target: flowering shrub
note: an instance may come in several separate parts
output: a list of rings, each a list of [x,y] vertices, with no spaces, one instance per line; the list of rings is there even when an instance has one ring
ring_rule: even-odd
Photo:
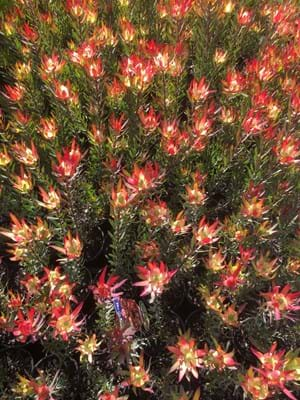
[[[300,43],[300,9],[298,0],[50,0],[0,0],[0,350],[0,400],[24,399],[47,400],[117,400],[136,399],[185,400],[300,399],[300,324],[300,208],[300,86],[299,81]]]

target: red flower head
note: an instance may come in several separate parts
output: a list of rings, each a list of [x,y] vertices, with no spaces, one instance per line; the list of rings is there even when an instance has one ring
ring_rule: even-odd
[[[164,1],[160,1],[157,6],[158,11],[161,15],[162,16],[170,16],[175,19],[179,20],[185,17],[185,15],[189,12],[193,5],[194,0],[168,0],[166,4]]]
[[[132,55],[126,58],[121,61],[120,65],[121,73],[124,85],[129,88],[132,88],[138,91],[144,91],[150,84],[155,74],[156,70],[155,66],[151,60],[142,58],[136,55]]]
[[[90,77],[94,79],[98,79],[104,75],[104,71],[102,63],[102,59],[98,58],[97,59],[85,62],[85,69],[87,73]]]
[[[245,132],[250,135],[256,135],[260,133],[266,129],[268,124],[265,115],[262,111],[254,109],[250,109],[247,113],[242,124],[242,126]]]
[[[149,369],[145,370],[143,353],[140,356],[138,365],[130,365],[129,368],[130,377],[128,381],[128,383],[134,387],[135,388],[140,388],[148,392],[153,393],[153,391],[150,387],[146,387],[145,385],[150,382]]]
[[[47,77],[47,75],[55,74],[61,70],[65,64],[65,60],[60,60],[58,54],[54,53],[51,56],[43,55],[41,59],[41,69],[44,75],[43,76]]]
[[[33,308],[26,312],[28,314],[23,314],[19,309],[17,316],[14,322],[13,334],[16,336],[17,340],[23,343],[25,343],[30,336],[34,341],[37,335],[41,328],[43,324],[43,320],[40,314],[35,312],[37,311]]]
[[[23,164],[22,166],[21,164],[20,171],[20,175],[12,175],[11,177],[13,182],[13,186],[14,188],[22,193],[27,193],[33,189],[33,187],[32,176],[30,172],[24,170]]]
[[[216,237],[217,233],[219,232],[221,228],[217,228],[219,223],[220,222],[216,221],[212,224],[210,225],[206,223],[206,219],[205,216],[200,220],[198,228],[194,231],[194,235],[196,240],[199,244],[201,246],[207,245],[211,244],[215,242],[220,238]]]
[[[116,117],[115,114],[111,114],[109,119],[109,123],[110,127],[116,136],[120,136],[123,132],[125,128],[128,121],[125,116],[126,115],[122,113],[119,117]]]
[[[74,104],[78,104],[78,94],[73,92],[70,81],[68,79],[64,84],[57,81],[58,80],[53,80],[54,88],[54,96],[58,99],[62,101],[69,101]]]
[[[255,374],[254,370],[251,366],[247,371],[246,375],[244,376],[243,377],[243,381],[241,385],[245,392],[250,394],[254,400],[266,400],[269,396],[269,388],[266,379],[262,376],[258,374]]]
[[[13,213],[9,213],[9,214],[11,221],[11,230],[5,229],[1,229],[0,232],[3,235],[18,243],[26,243],[31,240],[32,240],[32,230],[28,224],[26,223],[25,219],[18,220],[18,219]]]
[[[144,168],[140,168],[135,163],[133,173],[127,177],[126,181],[126,185],[134,192],[140,192],[148,190],[156,187],[160,180],[161,176],[159,164],[155,163],[147,162]]]
[[[290,293],[291,286],[287,283],[282,289],[278,286],[274,286],[272,291],[265,293],[261,293],[261,296],[267,299],[266,306],[275,317],[275,320],[279,320],[283,317],[287,318],[292,319],[289,315],[289,311],[295,311],[300,310],[300,291],[296,292]]]
[[[255,368],[268,386],[275,388],[279,388],[282,392],[292,400],[298,400],[284,385],[289,381],[294,380],[295,376],[294,371],[286,369],[287,360],[283,357],[285,353],[285,350],[275,351],[277,347],[277,343],[275,341],[267,353],[262,353],[257,350],[253,348],[251,349],[254,355],[258,358],[261,363],[261,368],[257,369]]]
[[[79,237],[78,232],[74,238],[69,230],[67,234],[64,238],[64,247],[52,246],[51,247],[65,255],[67,259],[71,260],[79,258],[81,254],[82,250],[83,247]]]
[[[102,394],[99,395],[98,400],[127,400],[128,396],[123,396],[119,397],[119,389],[118,387],[114,387],[116,388],[111,392],[106,392]]]
[[[148,111],[148,112],[145,113],[141,107],[138,111],[138,115],[142,124],[144,129],[148,132],[152,132],[156,130],[158,128],[159,124],[159,115],[155,113],[153,107],[150,107]]]
[[[78,166],[82,157],[82,154],[79,147],[74,139],[73,139],[70,147],[63,149],[63,154],[57,152],[56,157],[57,155],[58,164],[53,163],[52,168],[58,177],[58,179],[62,181],[67,180],[73,177],[76,172]]]
[[[119,288],[125,283],[127,279],[125,279],[119,282],[117,282],[120,278],[119,276],[115,275],[111,275],[105,283],[105,279],[107,271],[107,265],[102,271],[97,282],[97,284],[89,287],[92,291],[95,298],[99,303],[101,303],[107,300],[111,300],[113,297],[117,297],[122,295],[124,293],[120,292],[114,292]]]
[[[167,203],[161,200],[157,201],[152,200],[148,199],[145,204],[141,210],[141,214],[143,217],[146,223],[152,226],[161,226],[169,222],[170,214],[170,212],[168,208]]]
[[[224,351],[220,345],[216,343],[216,349],[211,349],[207,352],[207,356],[205,358],[205,364],[206,364],[212,369],[216,368],[220,371],[226,368],[232,368],[237,366],[237,362],[233,359],[233,352],[227,353]]]
[[[71,307],[68,301],[66,306],[62,307],[55,308],[53,311],[52,319],[49,324],[51,326],[54,328],[54,336],[55,338],[58,334],[64,341],[68,341],[70,335],[76,332],[80,331],[80,326],[83,324],[84,320],[76,321],[77,318],[82,308],[83,304],[84,303],[80,303],[71,313]]]
[[[195,79],[192,80],[189,87],[188,91],[188,95],[191,102],[205,101],[209,95],[210,94],[214,92],[215,91],[209,90],[209,84],[206,83],[206,81],[205,77],[203,77],[198,81]]]
[[[39,190],[42,200],[37,202],[40,206],[50,210],[50,211],[60,207],[61,196],[59,191],[54,189],[51,185],[47,192],[40,186],[39,185]]]
[[[280,139],[278,140],[278,144],[276,144],[273,148],[273,150],[277,157],[280,164],[284,165],[288,165],[295,164],[300,162],[300,139],[297,138],[291,135],[287,136],[286,136],[282,134]]]
[[[113,208],[123,208],[128,206],[134,198],[135,194],[130,195],[128,190],[122,181],[123,180],[119,180],[117,187],[112,189],[111,197],[112,201]]]
[[[263,255],[262,253],[259,258],[253,265],[256,275],[262,278],[267,279],[274,279],[276,275],[276,271],[278,270],[279,266],[278,264],[277,266],[277,259],[272,259],[271,261],[268,257],[267,258],[268,254]]]
[[[31,147],[27,147],[25,143],[23,141],[18,143],[14,143],[11,148],[14,153],[15,158],[20,162],[24,163],[27,166],[34,166],[37,162],[39,158],[37,150],[33,142],[31,140]]]
[[[88,9],[87,4],[87,0],[66,0],[66,7],[67,11],[71,13],[74,17],[81,17],[86,13]]]
[[[40,122],[39,131],[44,138],[48,140],[51,140],[55,138],[58,132],[58,129],[57,124],[54,118],[41,118]]]
[[[26,40],[30,42],[36,42],[39,36],[37,32],[32,28],[30,26],[26,21],[21,28],[21,33],[22,35],[25,39]]]
[[[251,23],[253,16],[253,14],[251,10],[247,10],[243,8],[238,12],[237,19],[239,24],[242,25],[248,25]]]
[[[193,133],[196,138],[206,139],[209,135],[211,131],[213,124],[213,120],[210,118],[209,113],[206,109],[204,112],[200,114],[198,113],[194,113],[193,118],[193,128],[192,126]]]
[[[240,277],[243,266],[243,264],[239,263],[235,264],[231,264],[227,265],[226,269],[226,273],[222,274],[221,275],[220,280],[221,281],[216,284],[218,285],[231,290],[235,290],[238,286],[244,282]]]
[[[125,43],[127,42],[131,42],[134,40],[135,36],[136,30],[132,23],[125,18],[126,17],[120,18],[119,25],[121,32],[122,39],[123,39]]]
[[[150,294],[150,304],[154,301],[156,296],[160,295],[165,290],[165,286],[169,283],[172,277],[176,274],[177,270],[168,271],[166,264],[162,262],[159,263],[155,262],[148,262],[147,266],[137,266],[136,268],[139,278],[143,280],[132,285],[137,286],[145,287],[144,288],[140,296],[145,296]]]
[[[225,80],[222,81],[223,85],[223,90],[225,93],[232,94],[236,94],[242,92],[246,87],[246,80],[244,76],[240,73],[237,71],[233,70],[229,70],[226,75]]]
[[[126,87],[115,77],[114,77],[112,82],[111,83],[106,85],[107,93],[108,97],[116,100],[123,97],[125,95],[126,91]]]
[[[206,354],[206,351],[197,349],[196,343],[195,339],[190,337],[189,331],[180,336],[175,346],[168,346],[167,349],[174,354],[174,360],[175,362],[170,369],[170,373],[176,370],[179,370],[179,374],[178,383],[182,380],[185,375],[188,380],[190,380],[190,372],[197,380],[199,376],[197,368],[201,368],[203,361],[202,357]]]
[[[28,298],[32,295],[34,295],[39,294],[41,286],[41,280],[35,275],[33,275],[27,274],[24,279],[19,282],[26,288],[27,292],[27,298]]]
[[[16,102],[18,102],[22,99],[25,92],[25,91],[24,87],[18,84],[14,85],[16,86],[10,86],[12,85],[5,84],[4,87],[5,91],[6,92],[2,93],[5,97],[11,101]]]

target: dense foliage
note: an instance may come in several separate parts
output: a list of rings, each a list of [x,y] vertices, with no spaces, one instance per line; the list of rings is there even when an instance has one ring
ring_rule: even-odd
[[[1,254],[0,277],[0,399],[77,400],[159,399],[163,400],[300,399],[300,322],[300,201],[300,8],[298,0],[0,0],[0,232]]]

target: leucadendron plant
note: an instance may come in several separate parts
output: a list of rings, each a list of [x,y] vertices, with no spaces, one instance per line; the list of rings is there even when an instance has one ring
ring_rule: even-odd
[[[300,6],[298,0],[39,0],[0,0],[0,400],[130,400],[263,400],[300,399],[300,370],[300,227],[299,223],[300,177]]]

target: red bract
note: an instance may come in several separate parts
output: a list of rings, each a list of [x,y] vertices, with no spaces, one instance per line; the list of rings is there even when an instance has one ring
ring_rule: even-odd
[[[82,250],[83,247],[79,237],[78,232],[74,238],[70,232],[70,230],[64,238],[64,247],[54,246],[52,245],[51,247],[60,252],[66,256],[68,260],[72,260],[80,257]]]
[[[80,60],[80,63],[84,64],[88,64],[88,62],[92,61],[92,60],[96,55],[96,45],[94,40],[92,39],[91,39],[84,42],[79,46],[78,51],[79,56]]]
[[[40,330],[44,322],[42,317],[33,307],[26,312],[28,313],[23,313],[19,310],[16,317],[14,321],[14,327],[12,331],[13,335],[16,336],[17,340],[23,343],[25,343],[30,336],[34,340],[36,340],[36,337]]]
[[[215,242],[220,238],[216,237],[217,233],[219,232],[221,228],[217,228],[219,223],[220,222],[216,221],[212,224],[210,225],[206,222],[206,218],[205,216],[200,220],[198,228],[194,230],[194,235],[196,240],[199,244],[201,246],[207,245],[211,244]]]
[[[14,309],[19,309],[21,306],[22,308],[23,300],[20,294],[18,293],[16,294],[10,291],[7,293],[9,294],[9,298],[7,304],[8,307]]]
[[[0,153],[0,166],[2,167],[6,167],[10,162],[11,164],[12,159],[7,150],[6,146],[3,146]]]
[[[291,106],[293,110],[293,113],[296,115],[300,114],[300,94],[298,93],[293,93],[291,97]],[[299,93],[299,88],[298,91]]]
[[[214,92],[215,91],[209,90],[209,84],[206,83],[206,78],[202,77],[199,81],[195,79],[192,80],[189,87],[188,91],[188,95],[191,102],[205,101],[209,95],[210,94]]]
[[[267,300],[266,307],[275,315],[275,320],[279,320],[284,317],[287,318],[292,319],[288,312],[300,310],[300,291],[296,292],[290,293],[291,287],[288,283],[282,289],[278,286],[274,286],[272,291],[265,293],[261,293],[261,296]]]
[[[263,112],[254,109],[250,109],[247,113],[244,120],[242,124],[242,127],[247,134],[250,135],[256,135],[260,133],[267,128],[268,123],[265,116]]]
[[[123,208],[128,206],[135,197],[135,194],[131,195],[130,194],[122,180],[119,180],[117,187],[112,189],[111,195],[112,203],[113,208],[117,209],[118,208]]]
[[[53,140],[56,136],[58,132],[58,128],[56,122],[54,118],[46,118],[42,117],[40,121],[39,131],[44,138],[49,140]]]
[[[235,368],[238,364],[233,358],[234,353],[232,352],[228,353],[224,351],[220,345],[216,343],[216,349],[211,349],[207,351],[205,347],[205,349],[207,354],[204,358],[204,363],[209,366],[210,369],[217,369],[220,371],[226,368]]]
[[[115,134],[117,136],[121,135],[125,128],[128,121],[123,113],[118,118],[115,114],[111,114],[110,118],[109,119],[109,124],[111,128]]]
[[[268,210],[268,209],[264,204],[265,199],[258,199],[257,197],[253,197],[248,200],[247,199],[243,199],[243,203],[241,209],[241,213],[244,217],[249,218],[261,218],[263,214],[265,214]]]
[[[132,285],[137,286],[145,287],[144,288],[140,296],[146,296],[150,294],[150,304],[154,301],[157,296],[161,295],[164,290],[166,285],[170,282],[171,278],[176,274],[177,270],[169,271],[165,263],[161,262],[160,263],[154,262],[148,262],[147,266],[137,266],[136,268],[139,278],[143,280]]]
[[[83,324],[84,320],[76,321],[77,318],[82,308],[83,304],[84,303],[80,303],[71,313],[71,306],[69,302],[67,302],[66,306],[54,309],[51,321],[50,321],[49,325],[53,327],[54,331],[53,336],[55,337],[59,335],[64,341],[68,341],[69,337],[76,332],[80,331],[80,326]]]
[[[243,8],[238,12],[237,17],[238,23],[241,25],[248,25],[250,24],[252,20],[253,14],[251,10],[248,10],[244,8]]]
[[[241,385],[245,392],[250,394],[252,396],[253,400],[264,400],[268,398],[269,396],[269,388],[266,379],[262,376],[258,374],[255,374],[254,370],[252,367],[247,370],[246,376],[245,374],[242,378],[242,383]]]
[[[12,85],[5,84],[4,86],[5,92],[2,92],[2,93],[5,97],[11,101],[16,102],[18,102],[23,98],[25,91],[24,87],[18,84],[14,85],[16,86],[10,86]]]
[[[174,18],[175,19],[180,19],[184,18],[187,13],[189,12],[192,7],[194,0],[167,0],[167,3],[163,0],[158,3],[157,8],[159,13],[163,16],[170,16]]]
[[[146,223],[152,226],[162,226],[167,223],[169,222],[170,215],[170,211],[169,210],[166,202],[160,200],[160,201],[147,200],[147,201],[141,210],[141,214],[143,217]]]
[[[44,77],[47,77],[47,75],[55,74],[61,71],[61,70],[65,64],[65,61],[60,59],[59,55],[58,54],[54,52],[51,56],[43,55],[41,59],[41,69],[44,74]]]
[[[72,15],[76,17],[80,17],[83,16],[84,13],[87,12],[87,0],[66,0],[66,8]]]
[[[24,126],[28,125],[31,120],[31,119],[30,115],[19,110],[17,110],[14,114],[14,116],[16,120],[16,122],[22,126]]]
[[[23,163],[28,166],[34,166],[37,162],[39,158],[36,147],[35,146],[33,142],[31,140],[31,147],[27,147],[24,141],[18,143],[14,143],[11,148],[14,153],[15,158],[19,161]]]
[[[119,389],[118,387],[114,387],[116,388],[111,392],[106,392],[102,394],[99,395],[98,400],[125,400],[129,397],[125,396],[119,396]]]
[[[30,192],[33,188],[32,176],[30,172],[25,170],[22,164],[20,167],[20,174],[18,175],[11,175],[12,182],[15,189],[24,194]]]
[[[99,58],[97,58],[97,59],[89,61],[85,64],[85,69],[90,77],[94,79],[98,79],[104,75],[104,68],[103,70],[102,60]]]
[[[193,116],[193,128],[192,126],[193,133],[196,138],[201,138],[203,139],[208,137],[211,131],[213,123],[213,121],[210,117],[208,112],[207,111],[201,114],[197,113],[196,112]]]
[[[96,285],[93,285],[89,287],[92,291],[95,298],[99,303],[101,303],[107,300],[110,300],[114,297],[118,297],[122,295],[124,293],[120,292],[116,292],[116,289],[118,289],[125,283],[127,279],[125,279],[119,282],[117,281],[121,278],[120,277],[116,275],[111,275],[105,283],[105,281],[107,270],[107,265],[102,271],[99,277]]]
[[[256,275],[265,279],[273,279],[276,275],[279,265],[277,265],[278,260],[276,259],[269,260],[266,253],[266,255],[262,254],[258,260],[254,263],[253,262],[253,266],[255,270]]]
[[[104,126],[101,125],[99,126],[95,124],[92,124],[91,127],[89,136],[91,140],[94,144],[100,145],[105,141],[105,137]]]
[[[143,111],[141,107],[138,111],[138,115],[145,130],[149,132],[151,132],[157,129],[159,125],[159,118],[160,120],[159,114],[156,114],[154,109],[152,108],[154,107],[150,107],[148,111],[146,112]]]
[[[126,185],[134,192],[140,192],[148,190],[153,188],[157,186],[162,176],[160,172],[160,167],[158,163],[147,162],[144,168],[140,168],[135,164],[132,174],[126,178]]]
[[[74,138],[70,147],[63,148],[63,154],[57,152],[56,155],[58,164],[52,163],[52,168],[54,172],[57,176],[59,180],[63,181],[72,178],[75,174],[81,160],[82,156],[79,145],[78,146]]]
[[[179,371],[178,383],[182,380],[185,375],[188,380],[190,380],[190,373],[197,379],[199,376],[197,369],[201,367],[203,363],[202,357],[206,355],[206,351],[197,349],[196,343],[195,339],[190,337],[190,333],[186,332],[185,334],[180,336],[175,346],[168,346],[167,349],[174,354],[174,360],[175,362],[170,369],[170,373],[176,370],[180,370]]]
[[[205,190],[198,184],[195,180],[192,187],[186,185],[185,190],[186,188],[186,200],[189,204],[196,205],[201,205],[205,202],[207,195],[206,197]]]
[[[155,74],[156,70],[151,60],[144,59],[136,55],[131,56],[123,59],[120,64],[121,74],[123,82],[126,87],[134,89],[138,91],[144,91],[148,87],[152,80]]]
[[[220,275],[220,282],[217,283],[217,285],[231,290],[235,290],[238,286],[244,282],[244,280],[240,277],[243,266],[242,264],[238,263],[235,265],[229,264],[226,268],[226,273]]]
[[[277,347],[277,343],[275,341],[267,353],[262,353],[257,350],[253,348],[251,349],[254,355],[258,358],[262,365],[260,369],[256,369],[263,378],[265,382],[271,387],[280,389],[282,392],[292,400],[298,400],[285,386],[286,383],[294,379],[294,371],[288,370],[285,369],[286,359],[284,358],[285,350],[283,350],[276,352],[275,351]]]
[[[273,148],[273,150],[277,157],[280,164],[287,165],[292,165],[300,162],[300,139],[296,138],[295,137],[291,135],[287,136],[286,135],[282,135],[278,142]]]
[[[166,139],[173,139],[177,137],[180,133],[178,122],[177,120],[173,120],[169,121],[167,120],[163,120],[161,123],[161,132],[162,136]]]
[[[74,94],[72,90],[71,84],[69,80],[67,80],[64,84],[57,81],[58,80],[53,80],[54,88],[54,94],[56,98],[62,101],[69,101],[73,103],[77,103],[78,99],[77,98],[77,94]]]
[[[123,97],[125,95],[126,91],[126,87],[115,77],[114,77],[111,83],[106,85],[107,93],[108,97],[116,100]]]
[[[122,39],[126,42],[132,42],[134,39],[136,31],[135,28],[132,23],[125,18],[124,17],[119,21],[119,25],[121,32]]]
[[[222,81],[223,85],[223,91],[227,94],[234,94],[241,93],[246,87],[246,80],[244,76],[239,72],[234,70],[229,70],[226,75],[225,80]]]
[[[24,279],[19,282],[26,288],[27,292],[27,298],[33,295],[35,295],[39,293],[41,286],[41,280],[36,276],[32,276],[34,275],[27,274]]]
[[[177,133],[178,135],[166,140],[162,139],[162,147],[165,153],[166,153],[171,156],[175,156],[177,154],[183,149],[188,149],[190,144],[190,136],[188,132],[184,131],[180,132],[179,130]],[[195,140],[194,145],[194,147],[196,142]]]
[[[22,27],[21,29],[21,33],[25,40],[30,41],[28,42],[33,42],[37,41],[37,40],[39,36],[37,32],[26,22],[25,22]]]
[[[49,210],[53,210],[60,207],[60,202],[61,198],[60,193],[57,189],[56,191],[51,185],[49,189],[47,192],[41,187],[39,187],[39,191],[43,201],[37,201],[40,206],[45,208]]]
[[[186,55],[186,51],[184,46],[182,42],[179,42],[174,45],[168,44],[161,44],[151,40],[145,43],[145,49],[141,49],[152,59],[153,59],[157,74],[166,73],[164,74],[169,74],[174,77],[179,76],[182,72],[184,67],[183,62]]]
[[[129,368],[130,377],[127,383],[131,385],[135,388],[140,388],[147,392],[154,393],[150,385],[150,387],[144,386],[150,382],[149,370],[150,369],[146,370],[144,364],[144,358],[142,353],[140,356],[138,365],[130,365]]]
[[[28,224],[26,222],[24,218],[20,220],[12,213],[9,214],[11,221],[11,230],[5,229],[1,229],[0,232],[3,235],[18,243],[22,243],[30,241],[32,238],[32,230]]]

